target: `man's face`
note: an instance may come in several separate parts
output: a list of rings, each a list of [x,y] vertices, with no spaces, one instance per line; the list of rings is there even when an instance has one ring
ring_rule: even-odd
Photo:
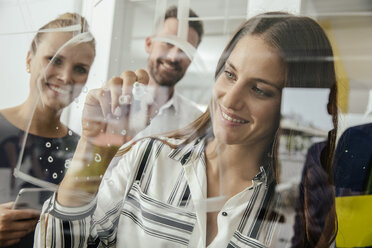
[[[158,85],[162,86],[173,87],[184,75],[191,61],[181,49],[172,44],[160,41],[154,41],[149,37],[146,42],[146,50],[149,54],[148,65],[149,73]],[[158,36],[168,36],[170,35],[177,36],[178,22],[177,18],[169,18],[165,20],[162,30],[158,34]],[[196,48],[198,44],[199,38],[198,34],[193,28],[189,28],[188,33],[188,42]]]

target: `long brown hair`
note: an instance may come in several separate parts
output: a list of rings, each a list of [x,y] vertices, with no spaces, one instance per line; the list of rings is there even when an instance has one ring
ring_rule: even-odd
[[[260,37],[269,45],[276,49],[279,55],[282,59],[286,70],[285,87],[322,88],[330,88],[336,85],[336,79],[333,58],[333,54],[331,45],[325,33],[318,23],[310,18],[306,17],[296,16],[282,12],[269,12],[251,18],[242,24],[237,30],[223,51],[216,68],[215,75],[216,80],[224,70],[226,62],[234,48],[240,39],[248,35],[252,35]],[[313,204],[319,204],[319,202],[302,202],[303,207],[301,227],[304,235],[300,237],[303,247],[326,247],[330,245],[335,238],[336,232],[336,215],[334,206],[330,209],[327,218],[327,223],[322,233],[313,233],[314,228],[311,219],[311,212]],[[184,128],[168,134],[170,138],[184,139],[183,143],[177,146],[182,146],[189,143],[199,136],[204,135],[213,137],[210,111],[208,108],[205,113],[192,123]],[[337,108],[335,108],[333,113],[335,129],[331,134],[328,141],[327,151],[323,158],[322,166],[328,174],[329,183],[331,183],[331,169],[337,126]],[[272,162],[274,171],[277,162],[276,155],[278,139],[277,136],[273,138],[272,148],[273,152]],[[306,179],[310,181],[314,179],[310,178]]]
[[[327,145],[322,154],[322,166],[328,176],[328,185],[332,184],[331,167],[335,145],[337,125],[337,113],[336,98],[337,90],[332,47],[325,33],[317,22],[308,17],[294,16],[287,13],[279,12],[271,12],[256,16],[243,23],[238,29],[231,39],[222,53],[215,72],[215,79],[217,79],[224,70],[226,62],[232,51],[241,38],[247,35],[253,35],[258,36],[263,39],[266,43],[276,49],[285,64],[286,72],[285,87],[322,88],[333,88],[331,104],[334,129],[330,134]],[[299,203],[303,206],[303,212],[301,213],[302,223],[303,236],[301,238],[303,247],[327,247],[332,243],[335,238],[337,228],[334,204],[330,208],[326,217],[326,224],[322,229],[321,233],[317,233],[316,223],[312,222],[313,213],[312,212],[314,205],[319,203],[327,197],[335,197],[331,191],[328,195],[320,195],[317,202],[312,202],[313,198],[307,197],[311,193],[311,188],[307,188],[305,192],[304,202]],[[209,109],[189,126],[173,133],[170,137],[186,139],[181,145],[188,143],[197,137],[206,133],[210,136],[213,136],[213,131],[211,127],[211,118]],[[278,141],[277,136],[273,140],[272,150],[273,150],[272,164],[276,167],[277,161],[276,157]],[[315,181],[311,174],[308,174],[307,182]],[[273,168],[276,172],[279,168]]]

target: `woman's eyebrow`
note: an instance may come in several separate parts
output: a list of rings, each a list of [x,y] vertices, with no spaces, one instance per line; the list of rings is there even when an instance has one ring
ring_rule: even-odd
[[[281,91],[281,87],[278,87],[275,83],[259,78],[254,78],[251,80],[263,83],[271,86],[279,90],[280,91]]]
[[[236,71],[236,70],[235,66],[231,63],[232,62],[226,61],[226,64],[230,67],[235,71]]]
[[[57,54],[51,52],[50,55],[47,56],[52,56],[52,57],[61,59],[65,59],[65,57],[59,53]]]
[[[254,78],[251,80],[258,82],[266,84],[271,86],[279,90],[280,91],[281,91],[281,87],[279,87],[274,83],[270,81],[265,80],[261,78]],[[230,67],[235,71],[236,71],[236,70],[235,66],[231,63],[232,62],[226,61],[226,64]]]
[[[81,66],[85,67],[90,68],[90,65],[88,63],[84,63],[81,62],[77,63],[74,65]]]

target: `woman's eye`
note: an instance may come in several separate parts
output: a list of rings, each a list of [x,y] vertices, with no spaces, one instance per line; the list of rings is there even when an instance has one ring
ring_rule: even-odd
[[[52,57],[47,58],[49,59],[49,62],[50,60],[52,64],[57,65],[58,65],[62,64],[62,60],[57,57],[54,58]]]
[[[84,74],[87,73],[87,69],[81,66],[76,66],[74,70],[76,70],[74,71],[80,74]]]
[[[225,71],[225,74],[227,78],[231,79],[235,79],[235,78],[234,74],[229,71]]]
[[[268,96],[268,94],[266,92],[255,86],[251,89],[254,91],[254,92],[260,95],[264,96]]]

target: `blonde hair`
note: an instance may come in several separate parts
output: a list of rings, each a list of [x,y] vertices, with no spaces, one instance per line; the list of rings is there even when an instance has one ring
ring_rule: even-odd
[[[89,32],[89,27],[88,23],[86,19],[80,15],[76,13],[65,13],[60,15],[55,19],[49,22],[40,28],[37,33],[33,39],[31,43],[30,50],[32,54],[36,54],[38,44],[42,41],[42,37],[44,36],[46,32],[39,32],[46,29],[61,28],[75,25],[79,25],[82,27],[78,30],[76,31],[69,31],[67,32],[71,32],[74,36],[80,33]],[[87,43],[91,44],[95,52],[95,42],[94,37],[92,40]]]

